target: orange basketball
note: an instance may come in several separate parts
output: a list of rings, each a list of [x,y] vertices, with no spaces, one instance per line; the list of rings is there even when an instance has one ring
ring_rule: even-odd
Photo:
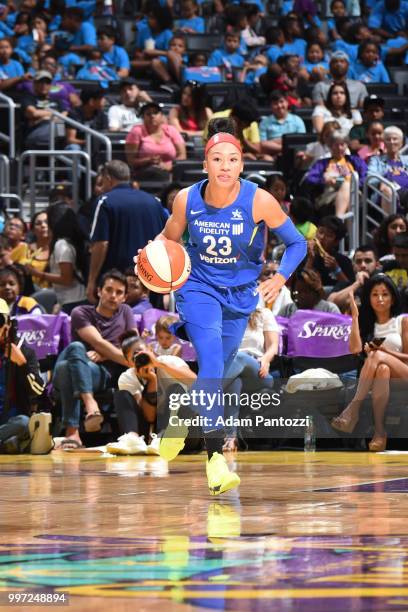
[[[155,240],[146,245],[140,253],[138,257],[136,272],[141,282],[149,289],[158,293],[166,293],[177,290],[183,286],[188,279],[191,269],[191,262],[188,254],[182,245],[170,240]]]

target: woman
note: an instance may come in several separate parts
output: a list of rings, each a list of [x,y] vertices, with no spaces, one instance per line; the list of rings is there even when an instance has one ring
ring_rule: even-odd
[[[331,156],[329,145],[328,144],[328,140],[333,132],[342,129],[338,121],[326,121],[318,137],[317,141],[307,144],[305,151],[298,151],[296,154],[296,165],[303,169],[307,169],[312,164],[319,159]]]
[[[405,139],[402,130],[396,126],[390,126],[384,129],[384,136],[385,154],[371,157],[369,161],[368,168],[369,174],[374,173],[379,174],[393,183],[398,192],[398,196],[399,204],[405,212],[408,210],[408,155],[401,155],[400,151],[404,144]],[[392,193],[391,188],[381,182],[380,189],[383,195],[381,202],[382,209],[387,213],[391,212],[390,200]]]
[[[379,260],[392,257],[391,251],[392,249],[392,242],[395,236],[399,233],[403,233],[408,231],[408,224],[403,214],[392,214],[384,218],[374,235],[374,244]]]
[[[10,265],[0,270],[0,298],[5,300],[9,306],[10,316],[15,316],[28,314],[35,315],[40,315],[43,311],[35,299],[23,295],[25,279],[21,266]]]
[[[339,131],[334,131],[328,139],[328,144],[332,155],[328,158],[321,159],[315,162],[309,170],[306,176],[307,183],[323,188],[323,193],[316,198],[315,204],[318,208],[334,204],[336,216],[341,217],[348,211],[350,205],[351,183],[351,175],[354,171],[358,173],[359,177],[359,185],[362,187],[366,174],[367,170],[366,164],[357,156],[349,155],[346,153],[349,142],[348,137],[345,132]]]
[[[37,276],[42,281],[48,282],[54,290],[57,296],[57,300],[60,305],[82,301],[85,297],[84,277],[86,264],[84,242],[85,238],[82,232],[75,212],[68,206],[64,204],[57,204],[47,209],[47,216],[51,240],[49,265],[50,271],[39,271],[31,265],[25,266],[28,272]]]
[[[35,240],[33,243],[29,244],[29,250],[27,258],[27,264],[33,268],[41,272],[45,271],[48,265],[50,253],[50,240],[47,215],[47,211],[41,211],[34,214],[31,221],[31,228],[34,234]],[[49,282],[42,280],[36,275],[32,274],[32,280],[35,290],[49,287]]]
[[[235,123],[230,118],[209,120],[209,138],[205,150],[204,171],[208,173],[208,178],[180,192],[175,199],[172,213],[163,231],[156,239],[179,241],[188,225],[189,237],[187,248],[192,264],[192,271],[186,284],[175,293],[180,322],[175,325],[177,333],[192,342],[197,354],[199,367],[198,386],[214,400],[210,412],[205,402],[195,407],[206,421],[203,429],[208,453],[207,474],[210,493],[215,496],[239,485],[240,480],[236,474],[230,473],[222,452],[223,438],[222,377],[237,351],[246,327],[249,315],[258,303],[257,279],[261,271],[265,226],[271,227],[288,247],[277,273],[271,278],[263,282],[258,288],[266,302],[273,302],[291,274],[306,254],[306,243],[273,197],[254,183],[238,178],[243,169],[243,155],[241,145],[236,135]],[[188,429],[181,419],[178,428],[171,420],[161,440],[160,455],[168,461],[175,458],[183,447]],[[178,415],[186,414],[184,405]]]
[[[367,136],[369,144],[362,146],[358,151],[358,156],[362,159],[368,164],[370,158],[374,155],[380,155],[384,154],[385,150],[384,145],[384,127],[381,121],[374,121],[369,124],[367,131]]]
[[[130,131],[126,139],[125,150],[127,161],[133,172],[133,177],[142,180],[154,179],[165,180],[169,178],[174,160],[186,160],[186,148],[184,140],[175,127],[167,124],[160,107],[157,103],[152,102],[142,106],[141,113],[143,124],[134,126]]]
[[[322,283],[320,274],[312,269],[303,269],[296,274],[292,281],[291,294],[293,302],[288,304],[281,309],[279,316],[290,318],[298,309],[307,310],[314,310],[331,313],[340,314],[340,310],[335,304],[324,299],[325,294]]]
[[[205,101],[204,88],[198,84],[191,82],[187,82],[183,87],[181,91],[181,98],[180,105],[171,109],[169,115],[169,124],[173,126],[180,132],[192,136],[202,136],[205,125],[211,117],[213,113],[211,109],[205,106]]]
[[[325,122],[330,121],[337,120],[343,130],[349,132],[351,128],[355,125],[362,123],[362,118],[359,111],[351,108],[349,91],[345,84],[333,84],[329,89],[325,103],[325,106],[321,105],[317,105],[313,110],[312,119],[314,130],[318,133],[320,133]]]
[[[362,403],[371,389],[374,424],[374,435],[369,445],[369,450],[373,452],[383,452],[386,447],[387,435],[385,429],[385,413],[389,399],[390,379],[408,379],[408,318],[401,314],[399,296],[396,286],[386,274],[377,274],[365,283],[361,300],[360,311],[355,302],[353,293],[350,294],[352,324],[349,342],[350,352],[356,354],[364,350],[367,356],[359,378],[356,394],[344,411],[332,421],[332,426],[341,432],[351,433],[357,424]],[[385,340],[378,346],[372,341],[377,338]]]
[[[262,389],[266,391],[273,388],[273,377],[269,372],[271,364],[278,352],[280,330],[275,318],[271,311],[267,308],[261,308],[257,307],[250,315],[238,352],[225,374],[226,380],[231,380],[231,384],[226,388],[226,392],[240,394],[242,389],[247,393],[258,392]],[[226,436],[223,447],[223,452],[238,451],[237,426],[226,426]],[[234,404],[226,408],[226,415],[238,418],[240,409],[239,405]]]

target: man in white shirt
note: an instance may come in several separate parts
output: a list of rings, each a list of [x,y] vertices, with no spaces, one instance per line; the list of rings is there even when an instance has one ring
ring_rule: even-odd
[[[132,78],[126,78],[121,81],[120,86],[120,97],[121,103],[113,105],[108,109],[108,119],[109,131],[115,132],[118,131],[129,131],[133,126],[142,122],[142,118],[138,116],[139,105],[152,101],[149,95],[144,91],[139,89],[136,80]]]

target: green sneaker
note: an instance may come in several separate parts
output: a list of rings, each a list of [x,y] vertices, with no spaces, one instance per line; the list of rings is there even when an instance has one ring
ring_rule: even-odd
[[[169,423],[160,440],[159,451],[161,457],[168,461],[174,460],[184,447],[189,430],[187,426],[183,424],[178,418],[178,425],[173,425]],[[176,420],[174,416],[172,420]]]
[[[211,460],[207,461],[206,468],[209,489],[211,495],[218,495],[240,485],[240,477],[236,473],[230,472],[225,457],[221,454],[216,452],[212,455]]]

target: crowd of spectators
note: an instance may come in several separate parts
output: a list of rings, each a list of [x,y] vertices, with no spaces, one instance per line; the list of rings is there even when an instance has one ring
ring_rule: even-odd
[[[134,254],[161,231],[181,184],[172,181],[174,164],[189,158],[205,142],[208,121],[213,117],[233,117],[246,159],[269,164],[268,169],[283,173],[255,179],[274,195],[309,242],[308,256],[301,268],[273,305],[261,304],[250,321],[232,376],[235,380],[261,379],[263,387],[273,386],[272,370],[279,342],[275,315],[290,318],[299,309],[354,315],[369,279],[382,272],[392,279],[401,304],[401,312],[407,312],[408,256],[408,156],[404,155],[406,118],[402,104],[399,114],[388,107],[386,94],[375,93],[375,86],[391,84],[390,67],[405,66],[408,49],[408,10],[399,0],[355,2],[335,0],[328,4],[299,0],[270,4],[259,1],[244,3],[182,1],[127,3],[108,4],[96,1],[25,0],[17,8],[11,0],[0,5],[0,90],[21,104],[23,148],[49,148],[52,110],[112,137],[123,132],[122,156],[99,167],[92,200],[75,206],[68,188],[62,184],[50,194],[49,207],[36,213],[29,224],[20,216],[1,215],[0,258],[0,294],[12,316],[64,311],[71,315],[72,342],[59,356],[52,375],[55,397],[61,406],[64,447],[81,447],[81,431],[99,431],[104,417],[94,395],[109,386],[119,389],[114,401],[122,436],[111,448],[114,453],[135,449],[157,453],[154,425],[158,410],[157,391],[166,379],[183,386],[195,379],[193,371],[180,355],[180,348],[169,330],[173,318],[158,321],[154,337],[140,339],[133,317],[156,307],[172,312],[173,296],[150,295],[132,272]],[[348,253],[348,223],[353,173],[361,190],[369,173],[377,173],[379,224],[372,240]],[[207,94],[205,82],[214,78],[237,84],[235,96],[216,104]],[[80,151],[86,144],[84,131],[70,125],[65,132],[63,148]],[[192,35],[219,35],[219,46],[198,52],[189,48]],[[263,278],[275,272],[280,251],[271,233],[265,251],[273,260],[264,266]],[[288,164],[286,136],[295,134],[306,139]],[[153,180],[162,187],[161,202],[142,187]],[[226,450],[238,448],[236,429],[227,432]],[[148,363],[134,365],[134,355],[141,351],[149,356]],[[389,214],[392,191],[397,194],[397,214]],[[51,311],[47,309],[50,289],[55,297]],[[377,417],[378,437],[385,435]],[[167,93],[169,105],[158,101]],[[85,424],[80,424],[82,406]],[[229,407],[233,415],[240,407]],[[131,31],[122,25],[131,22]]]

